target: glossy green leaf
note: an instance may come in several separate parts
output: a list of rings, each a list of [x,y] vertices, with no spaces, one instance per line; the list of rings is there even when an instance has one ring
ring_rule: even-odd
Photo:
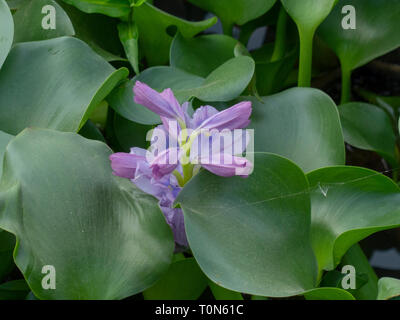
[[[254,129],[254,151],[271,152],[281,155],[290,159],[300,166],[306,172],[326,166],[344,164],[345,158],[344,143],[337,108],[332,99],[320,90],[306,88],[293,88],[277,94],[263,98],[262,102],[252,98],[253,110],[250,127]]]
[[[149,65],[159,65],[166,64],[169,59],[169,50],[174,34],[171,35],[166,31],[175,29],[181,33],[183,37],[190,38],[214,25],[218,21],[215,17],[204,21],[194,22],[184,20],[169,14],[155,7],[148,3],[144,3],[144,4],[134,9],[133,20],[136,22],[140,36],[139,41],[141,50],[146,58]]]
[[[44,129],[26,129],[8,145],[4,160],[4,172],[0,185],[0,197],[2,205],[0,213],[0,227],[16,235],[17,245],[14,254],[15,261],[35,295],[42,299],[121,299],[132,295],[145,289],[155,283],[168,268],[174,246],[172,233],[154,198],[137,189],[129,180],[119,178],[112,175],[109,158],[111,150],[103,143],[86,139],[74,133],[66,133]],[[56,273],[56,289],[46,290],[42,288],[42,268],[46,265],[54,266]]]
[[[217,0],[219,1],[211,0],[188,0],[193,4],[207,11],[212,12],[220,18],[224,26],[226,33],[231,33],[234,24],[242,25],[249,21],[259,17],[272,8],[276,1],[277,0]]]
[[[73,26],[68,16],[59,4],[53,0],[36,0],[24,2],[13,16],[15,28],[14,37],[14,43],[22,42],[35,41],[43,40],[65,36],[73,36],[75,33]],[[41,11],[47,6],[51,6],[56,10],[54,11],[55,17],[54,19],[55,23],[54,29],[43,29],[43,19],[46,24],[49,23],[45,18],[51,11]]]
[[[286,10],[296,23],[298,26],[299,30],[310,32],[311,31],[315,31],[317,27],[321,24],[331,11],[335,4],[339,0],[304,0],[300,1],[296,0],[281,0],[282,3]]]
[[[400,296],[400,280],[393,278],[385,277],[378,280],[378,295],[377,300],[397,300]]]
[[[138,40],[139,36],[137,26],[135,23],[130,21],[131,22],[121,22],[118,26],[119,33],[119,37],[124,47],[125,52],[127,57],[133,68],[135,73],[139,75],[139,55]]]
[[[25,128],[32,126],[55,129],[63,131],[78,131],[88,119],[91,112],[128,73],[127,69],[123,68],[117,71],[89,48],[86,44],[76,38],[63,37],[48,40],[18,44],[13,47],[0,75],[0,128],[11,134],[17,134]]]
[[[144,291],[143,295],[146,300],[195,300],[199,298],[208,285],[207,278],[199,267],[194,258],[189,258],[174,262],[171,264],[169,269],[165,275],[152,287]]]
[[[400,38],[394,30],[400,30],[400,3],[396,0],[339,0],[337,5],[318,31],[323,40],[335,51],[341,61],[342,68],[352,70],[363,65],[377,57],[382,55],[400,46]],[[342,28],[342,19],[346,16],[341,12],[344,5],[353,5],[356,11],[356,29],[347,29]]]
[[[1,68],[8,54],[13,42],[14,28],[13,19],[9,8],[5,0],[0,0],[0,68]]]
[[[320,270],[332,270],[339,262],[348,249],[356,243],[374,233],[383,230],[393,228],[400,225],[400,189],[390,178],[369,169],[354,167],[339,166],[319,169],[307,174],[310,185],[312,208],[312,242]]]
[[[237,97],[245,90],[253,76],[254,70],[254,62],[250,57],[241,56],[229,60],[209,74],[206,78],[203,78],[172,67],[155,67],[147,69],[138,76],[116,88],[107,99],[111,107],[124,117],[130,120],[143,124],[156,124],[161,122],[159,116],[141,105],[136,104],[134,100],[133,87],[136,80],[142,81],[158,91],[168,88],[172,89],[180,102],[188,101],[192,97],[196,97],[203,101],[229,101]]]
[[[386,112],[378,107],[370,104],[357,102],[340,105],[339,110],[345,141],[351,145],[360,149],[374,151],[382,155],[391,163],[396,163],[395,148],[396,139],[391,121],[391,120]]]
[[[122,17],[128,15],[130,11],[130,4],[129,0],[61,0],[63,1],[78,8],[78,9],[87,13],[99,13],[107,15],[113,17]]]
[[[306,300],[355,300],[354,296],[350,293],[345,290],[339,288],[335,288],[324,287],[320,288],[316,288],[308,291],[304,294]]]
[[[21,279],[22,280],[15,280],[0,284],[0,300],[24,300],[30,290],[25,280]]]
[[[245,179],[239,177],[225,178],[216,176],[206,171],[202,171],[186,184],[176,200],[181,206],[184,212],[186,232],[191,249],[201,268],[212,281],[230,290],[264,296],[278,297],[297,295],[315,287],[316,264],[310,243],[310,204],[308,194],[304,191],[308,189],[308,184],[302,171],[293,163],[276,155],[264,153],[255,153],[254,173]]]
[[[202,77],[207,77],[211,72],[224,63],[234,57],[234,51],[235,47],[238,43],[237,39],[227,36],[218,34],[206,35],[193,38],[185,38],[178,33],[175,37],[171,45],[170,54],[170,65],[174,67]]]

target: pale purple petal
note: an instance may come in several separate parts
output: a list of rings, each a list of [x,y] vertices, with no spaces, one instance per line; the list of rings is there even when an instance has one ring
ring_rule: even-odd
[[[227,129],[230,130],[239,129],[247,127],[250,122],[249,118],[252,111],[252,106],[250,101],[244,101],[233,106],[218,113],[213,115],[203,122],[199,127],[199,129],[206,129],[210,130],[214,129],[221,130]]]
[[[117,153],[110,155],[111,166],[113,171],[113,174],[124,178],[133,179],[135,176],[136,170],[138,163],[144,160],[143,156],[126,153]]]
[[[218,110],[211,106],[205,105],[207,106],[202,106],[197,109],[196,110],[193,115],[193,118],[191,124],[192,128],[194,129],[198,127],[206,120],[212,116],[218,114]]]
[[[150,169],[152,169],[152,174],[154,179],[158,180],[167,175],[173,172],[177,167],[179,163],[179,148],[170,148],[163,151],[151,162]]]
[[[136,82],[133,89],[134,93],[134,99],[135,103],[140,104],[144,106],[152,111],[157,114],[161,116],[173,119],[184,119],[183,111],[170,89],[166,89],[161,94],[144,83],[137,81]]]
[[[213,154],[211,159],[207,158],[200,158],[198,163],[207,170],[217,175],[225,177],[239,176],[246,177],[252,172],[253,165],[250,161],[245,158],[231,155],[227,154]]]
[[[178,245],[185,247],[189,247],[189,246],[186,235],[184,223],[184,217],[181,209],[177,208],[173,208],[160,206],[160,207],[164,214],[166,218],[167,222],[170,226],[173,232],[175,241]]]

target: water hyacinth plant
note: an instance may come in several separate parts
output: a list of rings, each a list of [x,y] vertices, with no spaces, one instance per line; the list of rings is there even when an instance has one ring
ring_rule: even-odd
[[[72,299],[187,300],[266,300],[273,299],[330,300],[388,300],[400,297],[399,255],[400,199],[399,176],[400,159],[399,0],[231,0],[0,0],[0,300],[19,299],[68,300]]]

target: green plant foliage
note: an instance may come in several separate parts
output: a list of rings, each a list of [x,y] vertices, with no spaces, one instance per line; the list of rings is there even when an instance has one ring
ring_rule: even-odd
[[[188,183],[179,195],[176,201],[183,208],[187,236],[194,256],[202,269],[211,280],[223,287],[235,291],[264,296],[276,297],[297,295],[314,287],[317,267],[310,244],[310,200],[304,190],[308,189],[308,183],[302,171],[290,161],[273,154],[260,153],[255,155],[254,167],[258,168],[246,179],[238,177],[228,179],[231,183],[226,183],[226,178],[217,177],[205,171],[201,172]],[[207,197],[206,203],[203,198]]]
[[[342,103],[347,102],[350,98],[350,81],[351,71],[388,52],[400,46],[400,39],[393,30],[398,30],[400,27],[400,21],[398,18],[400,14],[400,7],[397,0],[340,0],[338,4],[327,19],[321,26],[319,30],[319,35],[336,53],[340,60],[342,69],[343,80]],[[344,16],[341,9],[346,5],[352,5],[355,9],[356,29],[345,29],[341,27],[342,20]]]
[[[54,0],[37,0],[33,1],[24,1],[13,16],[15,28],[14,35],[14,43],[43,40],[65,36],[73,36],[75,33],[71,20],[62,8]],[[47,6],[54,6],[56,21],[55,29],[44,29],[42,25],[42,21],[45,15],[41,10]]]
[[[152,287],[144,291],[143,295],[146,300],[195,300],[199,298],[202,293],[206,288],[208,284],[207,278],[203,273],[197,264],[195,258],[189,258],[176,261],[171,264],[169,269],[165,275]]]
[[[296,62],[298,49],[294,48],[283,55],[276,60],[272,61],[272,57],[274,52],[274,48],[271,44],[267,44],[259,49],[251,53],[256,63],[256,82],[258,93],[261,95],[269,95],[278,92],[285,88],[285,83]]]
[[[129,0],[61,0],[71,5],[73,5],[84,12],[89,13],[99,13],[113,17],[120,17],[127,16],[130,11],[130,4]]]
[[[271,96],[263,98],[262,102],[252,98],[253,108],[252,120],[250,127],[254,129],[254,145],[255,151],[259,151],[276,153],[290,159],[300,166],[306,172],[326,166],[344,164],[344,145],[337,108],[332,100],[324,92],[314,89],[293,88]]]
[[[192,97],[195,97],[203,101],[230,101],[242,93],[249,84],[254,72],[254,61],[248,57],[242,56],[230,59],[213,71],[205,78],[194,75],[173,67],[155,67],[147,69],[138,76],[116,88],[108,98],[110,106],[127,119],[143,124],[156,124],[160,122],[159,116],[142,106],[135,103],[134,101],[133,86],[137,79],[148,84],[154,88],[160,91],[167,88],[172,88],[180,101],[186,101]]]
[[[18,243],[14,253],[15,261],[36,296],[43,299],[116,299],[127,297],[143,290],[152,285],[167,269],[171,259],[173,247],[172,234],[163,217],[154,198],[138,190],[129,181],[113,177],[108,159],[111,151],[105,144],[85,139],[73,133],[63,133],[50,130],[36,129],[26,129],[9,144],[5,156],[4,172],[0,184],[0,195],[1,203],[7,203],[0,215],[0,227],[16,235]],[[57,290],[45,290],[42,286],[42,269],[44,265],[53,265],[57,272]]]
[[[238,43],[237,40],[229,36],[216,34],[200,36],[195,38],[185,38],[178,33],[175,37],[173,43],[171,44],[170,59],[170,65],[174,67],[196,75],[202,77],[206,77],[215,69],[227,61],[235,57],[234,52],[235,47]]]
[[[339,106],[340,115],[345,141],[351,145],[361,149],[378,152],[391,163],[396,163],[395,147],[396,139],[390,118],[385,111],[373,105],[365,103],[354,102]]]
[[[314,251],[316,255],[320,272],[324,269],[331,270],[336,267],[347,250],[354,244],[372,234],[379,231],[396,227],[400,224],[399,204],[400,200],[400,189],[392,180],[383,175],[369,169],[342,166],[338,167],[323,168],[309,173],[307,177],[311,188],[315,192],[311,192],[312,213],[311,217],[312,221],[311,235]]]
[[[150,65],[161,65],[168,62],[169,52],[170,45],[173,39],[174,34],[168,34],[175,30],[180,32],[184,38],[190,38],[214,25],[218,20],[215,18],[211,18],[207,20],[196,22],[192,22],[181,19],[162,11],[148,3],[144,3],[143,5],[134,9],[133,19],[137,24],[139,35],[139,41],[143,54]]]
[[[393,278],[386,277],[379,279],[378,286],[379,291],[378,294],[377,300],[398,300],[400,295],[400,280]]]
[[[5,0],[0,0],[0,68],[1,68],[7,56],[12,44],[13,40],[14,30],[14,26],[12,16],[9,8]]]
[[[312,45],[315,32],[318,27],[331,11],[338,0],[305,0],[301,1],[295,0],[280,0],[288,13],[296,23],[298,28],[300,40],[300,55],[299,78],[299,86],[310,86],[311,81]]]
[[[30,290],[29,287],[25,281],[26,280],[14,280],[1,284],[0,285],[0,300],[23,300],[28,294]]]
[[[277,0],[221,0],[217,1],[209,0],[188,0],[193,4],[202,8],[205,10],[215,13],[221,20],[224,27],[224,31],[228,34],[232,33],[232,28],[234,24],[242,25],[249,21],[259,17],[272,8],[276,1]]]
[[[0,300],[99,300],[124,299],[141,304],[142,300],[163,300],[152,314],[175,315],[184,308],[169,309],[167,300],[241,300],[245,304],[247,300],[400,300],[400,281],[369,262],[373,250],[383,248],[374,233],[400,228],[400,99],[398,92],[400,48],[400,0],[58,0],[0,0]],[[383,247],[398,247],[396,230],[392,230]],[[341,105],[337,105],[341,73],[342,77]],[[227,305],[220,305],[225,316]]]
[[[96,54],[83,42],[75,38],[63,37],[42,41],[18,44],[13,48],[0,74],[0,128],[4,131],[11,134],[17,134],[27,127],[32,126],[55,129],[63,131],[78,131],[88,119],[91,112],[129,72],[125,69],[116,70]],[[81,60],[83,63],[74,63]],[[23,64],[26,68],[20,68]],[[11,108],[13,112],[9,112]]]

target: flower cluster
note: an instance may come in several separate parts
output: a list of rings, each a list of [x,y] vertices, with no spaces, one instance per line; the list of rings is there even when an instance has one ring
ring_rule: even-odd
[[[169,225],[173,229],[176,245],[184,247],[188,247],[184,226],[183,215],[181,209],[173,207],[174,201],[182,187],[198,172],[201,167],[217,175],[227,177],[236,175],[246,177],[252,172],[252,163],[241,155],[247,146],[248,137],[244,130],[239,130],[239,134],[232,134],[233,132],[248,126],[251,113],[251,103],[247,101],[239,103],[221,112],[210,106],[203,106],[197,109],[191,117],[189,113],[189,102],[180,105],[170,88],[160,93],[137,80],[134,87],[134,98],[136,103],[146,107],[160,116],[162,124],[153,131],[150,149],[132,148],[130,153],[116,153],[110,156],[113,173],[118,176],[130,179],[140,189],[156,197]]]

